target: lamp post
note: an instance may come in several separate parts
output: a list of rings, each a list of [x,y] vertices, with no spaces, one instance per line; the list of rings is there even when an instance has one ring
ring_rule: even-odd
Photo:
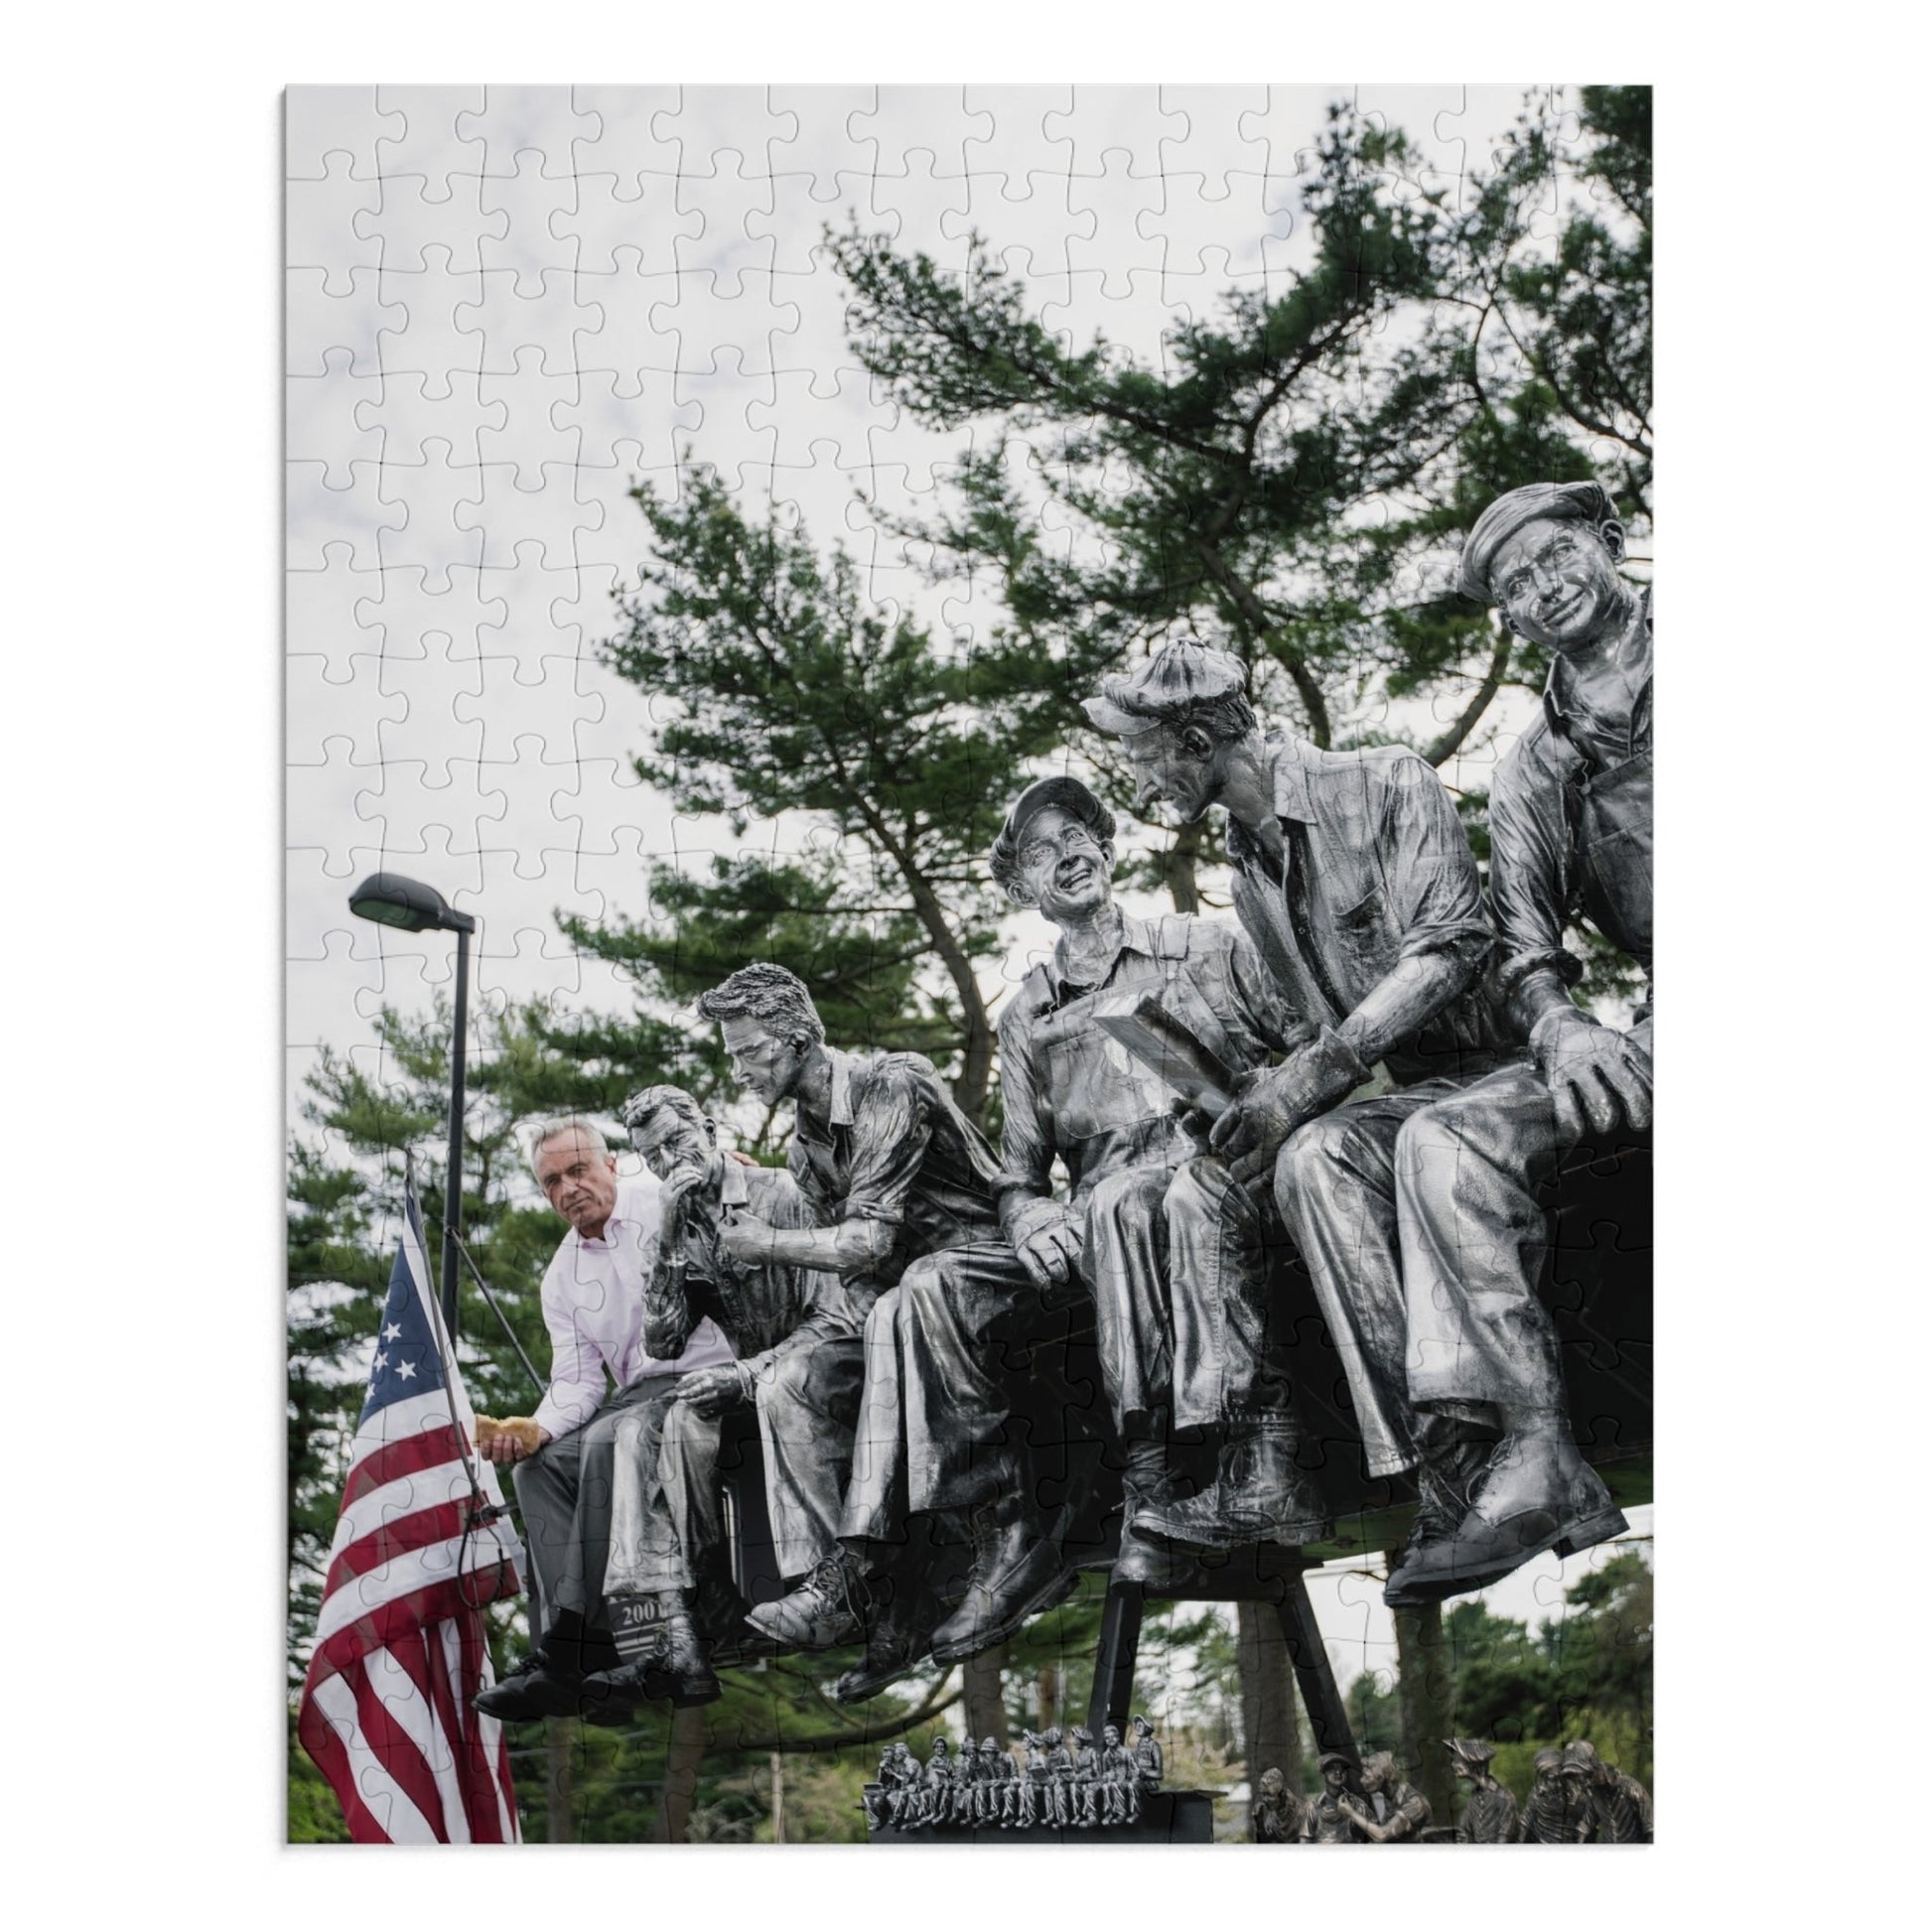
[[[477,927],[473,917],[452,907],[434,888],[394,873],[379,872],[366,878],[349,896],[349,908],[355,915],[403,931],[441,930],[455,933],[457,940],[454,1024],[442,1258],[441,1300],[445,1325],[453,1344],[457,1333],[458,1241],[461,1224],[462,1149],[467,1063],[467,1017],[470,937]]]

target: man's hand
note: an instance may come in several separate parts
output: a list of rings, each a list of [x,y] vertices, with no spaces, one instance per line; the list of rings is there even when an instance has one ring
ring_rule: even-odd
[[[1077,1269],[1083,1245],[1081,1230],[1075,1217],[1056,1201],[1035,1200],[1013,1215],[1007,1232],[1017,1255],[1035,1287],[1044,1292],[1068,1284]]]
[[[688,1373],[680,1378],[674,1400],[705,1417],[713,1417],[753,1400],[754,1390],[750,1371],[740,1362]]]
[[[509,1465],[533,1455],[552,1440],[550,1433],[530,1418],[516,1417],[500,1420],[479,1415],[475,1419],[476,1447],[480,1454],[499,1465]]]
[[[1245,1186],[1268,1183],[1281,1150],[1300,1127],[1329,1109],[1369,1076],[1369,1070],[1339,1034],[1324,1028],[1312,1038],[1297,1045],[1278,1067],[1246,1073],[1237,1084],[1232,1105],[1215,1124],[1209,1139],[1210,1148],[1228,1162],[1233,1179]]]
[[[1639,1135],[1650,1128],[1652,1115],[1652,1078],[1650,1056],[1626,1035],[1600,1025],[1568,1002],[1545,1013],[1530,1033],[1532,1057],[1551,1091],[1561,1136],[1566,1146],[1614,1131],[1620,1122]]]
[[[767,1264],[773,1260],[773,1244],[778,1230],[770,1223],[744,1212],[736,1212],[719,1230],[718,1240],[724,1251],[738,1261],[755,1265]]]

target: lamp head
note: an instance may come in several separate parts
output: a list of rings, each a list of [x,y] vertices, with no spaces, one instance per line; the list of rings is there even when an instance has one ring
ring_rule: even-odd
[[[451,907],[436,889],[396,873],[379,872],[364,879],[349,895],[349,909],[357,916],[405,931],[438,930],[466,933],[475,932],[474,917]]]

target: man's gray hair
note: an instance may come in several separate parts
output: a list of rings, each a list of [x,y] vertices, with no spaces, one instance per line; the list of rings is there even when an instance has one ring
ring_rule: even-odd
[[[544,1147],[568,1133],[582,1133],[599,1152],[610,1152],[604,1133],[589,1118],[573,1114],[543,1118],[527,1130],[524,1141],[529,1166],[534,1173]]]

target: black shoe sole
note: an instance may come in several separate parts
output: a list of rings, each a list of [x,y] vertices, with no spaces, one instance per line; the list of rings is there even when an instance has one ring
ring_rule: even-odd
[[[1278,1526],[1263,1530],[1216,1531],[1212,1540],[1208,1540],[1197,1530],[1182,1532],[1160,1522],[1135,1522],[1137,1534],[1156,1536],[1180,1548],[1216,1552],[1234,1552],[1264,1546],[1298,1549],[1332,1540],[1335,1525],[1330,1517],[1287,1526]]]
[[[903,1663],[889,1671],[878,1670],[868,1673],[861,1670],[847,1673],[839,1679],[834,1691],[835,1700],[841,1704],[859,1704],[876,1697],[932,1658],[930,1646],[925,1644]]]
[[[1582,1520],[1561,1525],[1544,1538],[1526,1545],[1506,1561],[1500,1557],[1469,1571],[1426,1577],[1395,1590],[1393,1579],[1382,1594],[1385,1605],[1392,1608],[1418,1607],[1492,1587],[1544,1552],[1553,1552],[1563,1560],[1624,1532],[1629,1525],[1621,1510],[1613,1506]]]

